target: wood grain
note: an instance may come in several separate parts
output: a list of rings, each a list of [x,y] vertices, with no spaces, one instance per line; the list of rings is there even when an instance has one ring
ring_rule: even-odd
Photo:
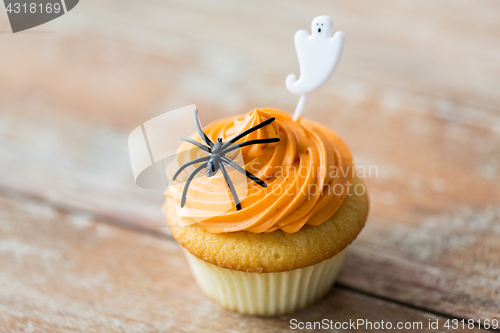
[[[456,317],[498,318],[500,295],[499,247],[500,167],[500,94],[497,88],[500,81],[498,3],[493,1],[463,2],[402,1],[352,2],[257,2],[250,7],[223,0],[209,3],[164,1],[128,2],[87,0],[61,18],[24,34],[3,34],[0,69],[0,190],[7,194],[18,193],[46,201],[49,205],[126,225],[158,229],[168,234],[161,215],[162,194],[135,188],[130,171],[126,143],[128,133],[139,124],[167,110],[196,102],[204,123],[226,115],[245,112],[261,105],[293,110],[297,99],[284,89],[285,75],[298,70],[291,36],[298,28],[308,28],[311,18],[320,13],[331,14],[337,27],[347,33],[345,54],[332,81],[309,98],[305,115],[322,122],[341,135],[352,149],[358,166],[377,167],[377,173],[366,179],[372,205],[369,223],[353,246],[340,280],[350,288]],[[8,30],[7,17],[1,12],[0,29]]]
[[[94,220],[88,216],[63,213],[47,205],[20,198],[0,197],[0,259],[2,288],[0,292],[0,331],[13,332],[173,332],[290,332],[290,320],[307,321],[320,321],[324,319],[343,322],[355,321],[361,319],[372,322],[389,321],[395,325],[399,322],[420,323],[428,325],[429,320],[440,322],[439,329],[425,330],[429,332],[438,332],[443,329],[446,318],[355,293],[341,288],[336,288],[323,300],[314,306],[295,314],[268,319],[240,315],[225,310],[205,297],[198,288],[178,245],[172,241],[123,229]],[[354,328],[336,331],[355,332]],[[462,331],[479,332],[478,328]],[[406,332],[419,332],[419,329],[410,329]],[[372,331],[363,327],[358,332]],[[385,329],[380,332],[395,331]]]
[[[354,151],[359,165],[377,166],[379,176],[366,179],[372,204],[369,224],[353,247],[353,266],[348,264],[340,281],[350,287],[435,311],[462,317],[487,318],[498,315],[499,293],[498,249],[499,225],[498,208],[500,188],[490,177],[496,177],[500,139],[496,133],[470,125],[454,123],[402,108],[400,114],[386,117],[382,106],[374,100],[356,114],[371,121],[356,123],[354,115],[331,117],[331,126],[338,129]],[[161,214],[162,194],[136,188],[132,181],[126,149],[124,131],[105,127],[96,128],[68,117],[57,120],[47,109],[42,120],[36,114],[23,119],[18,115],[11,115],[9,125],[3,128],[0,150],[3,176],[0,181],[5,189],[17,191],[46,200],[59,207],[84,211],[121,223],[155,228],[167,233]],[[461,136],[475,139],[470,142]],[[486,163],[478,166],[479,159]]]

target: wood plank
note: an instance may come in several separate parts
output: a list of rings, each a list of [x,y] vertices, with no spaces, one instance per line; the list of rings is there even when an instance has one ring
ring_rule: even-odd
[[[345,31],[347,35],[345,55],[338,70],[338,77],[330,84],[342,92],[353,81],[363,81],[383,88],[391,87],[498,113],[500,94],[497,88],[500,73],[498,59],[500,25],[495,14],[500,10],[499,2],[482,0],[473,3],[450,1],[408,1],[386,0],[369,3],[357,3],[346,0],[333,2],[324,0],[312,4],[295,1],[271,5],[265,1],[259,1],[251,6],[224,1],[215,1],[207,4],[200,1],[184,2],[151,1],[145,3],[113,1],[100,2],[91,0],[81,4],[69,15],[36,29],[58,33],[39,36],[25,35],[20,38],[8,38],[9,47],[3,50],[2,72],[13,72],[6,67],[13,63],[29,64],[25,59],[30,59],[42,70],[46,62],[65,71],[67,80],[79,79],[82,84],[93,85],[94,98],[83,99],[86,104],[99,104],[106,93],[113,94],[129,87],[135,87],[127,98],[138,101],[143,93],[159,102],[165,95],[172,104],[185,97],[175,94],[196,85],[197,99],[228,105],[233,103],[241,105],[251,96],[261,99],[265,98],[263,91],[275,96],[277,89],[281,101],[288,98],[283,85],[285,76],[298,68],[292,42],[293,33],[300,28],[308,28],[312,18],[320,13],[332,15],[337,28]],[[136,54],[146,52],[153,61],[168,60],[180,66],[176,68],[164,63],[151,72],[140,68],[149,67]],[[53,47],[61,47],[65,50],[58,54],[45,51],[41,55],[23,51],[27,48],[39,46],[44,45],[41,49],[48,50]],[[82,98],[82,92],[69,85],[64,88],[67,92],[66,97]],[[108,78],[99,81],[90,79],[95,69]],[[2,14],[0,24],[6,31],[8,26],[6,14]],[[133,106],[117,99],[113,102],[131,110]],[[219,102],[221,89],[226,93],[225,101]],[[81,61],[82,67],[70,65],[76,59]],[[143,80],[131,81],[131,72]],[[9,81],[23,79],[15,74]],[[61,43],[69,34],[71,41]],[[274,90],[263,89],[270,84]],[[187,69],[189,74],[178,76]],[[94,57],[104,52],[105,57]],[[87,57],[95,58],[90,64]]]
[[[419,230],[405,230],[404,237],[409,238],[400,242],[402,251],[408,251],[408,246],[422,248],[422,252],[413,251],[399,256],[394,254],[394,248],[385,249],[366,240],[367,234],[362,235],[361,239],[347,256],[346,264],[338,281],[343,285],[347,286],[423,308],[454,316],[468,318],[495,319],[500,320],[500,285],[498,265],[498,235],[481,239],[482,235],[453,235],[450,240],[438,239],[443,245],[442,253],[435,256],[425,244],[438,238],[430,236],[426,239],[417,240],[419,236],[408,236],[412,231],[418,234]],[[476,238],[473,244],[487,243],[487,246],[468,247],[464,250],[452,251],[450,247],[459,246],[456,242],[467,238]],[[415,256],[425,257],[430,263],[423,260],[407,260]],[[432,234],[432,230],[425,230],[426,235]],[[468,257],[464,261],[461,256]],[[379,274],[382,269],[385,274]]]
[[[396,219],[405,223],[419,223],[424,215],[452,212],[458,207],[468,206],[472,210],[500,204],[500,188],[494,180],[500,178],[500,134],[493,125],[500,121],[500,116],[482,117],[464,109],[434,110],[430,100],[419,100],[410,95],[389,91],[379,94],[374,92],[361,101],[348,95],[340,98],[334,114],[328,113],[328,106],[319,100],[311,101],[310,118],[320,120],[343,137],[355,155],[356,164],[367,169],[374,166],[372,179],[367,180],[372,198],[372,216],[381,221]],[[66,113],[58,104],[47,101],[43,94],[25,95],[12,93],[8,88],[0,94],[0,165],[2,169],[1,186],[42,198],[60,205],[86,210],[127,223],[152,226],[164,226],[160,210],[162,194],[137,188],[133,183],[128,155],[127,138],[141,112],[137,112],[129,127],[119,128]],[[220,115],[207,112],[213,120]],[[109,117],[126,118],[108,114]]]
[[[243,316],[223,309],[202,295],[190,273],[188,266],[178,246],[172,241],[102,223],[87,216],[62,213],[45,204],[18,198],[0,197],[0,267],[0,279],[2,286],[0,290],[0,330],[12,332],[40,331],[55,332],[215,332],[290,332],[290,320],[295,319],[300,322],[328,320],[346,322],[362,319],[373,322],[382,320],[393,323],[403,322],[428,324],[429,320],[440,322],[439,329],[425,330],[429,332],[438,332],[443,329],[446,318],[377,299],[340,288],[336,288],[320,303],[298,313],[271,319]],[[480,332],[476,327],[465,332]],[[355,331],[351,329],[337,330],[343,332]],[[411,329],[405,331],[416,332],[423,330]],[[356,331],[370,331],[364,327]]]
[[[3,172],[0,182],[5,191],[16,191],[51,202],[59,207],[87,211],[124,224],[151,227],[165,227],[164,219],[161,212],[161,207],[164,197],[162,191],[149,191],[138,188],[134,183],[128,155],[127,138],[128,134],[121,130],[114,130],[108,127],[96,127],[67,116],[51,112],[50,107],[39,104],[37,110],[31,111],[22,103],[13,112],[0,115],[0,168]]]
[[[354,153],[358,165],[378,167],[379,176],[366,179],[372,202],[370,220],[353,251],[354,261],[361,264],[346,267],[343,283],[368,292],[437,311],[464,317],[474,316],[487,318],[496,311],[499,301],[498,270],[498,216],[494,209],[500,202],[500,188],[493,180],[500,176],[500,135],[492,128],[486,126],[487,119],[475,122],[468,121],[467,115],[447,118],[433,116],[428,103],[413,103],[416,99],[403,93],[394,108],[388,108],[384,95],[372,94],[369,100],[361,102],[343,97],[334,116],[320,111],[326,106],[312,100],[311,118],[320,119],[344,137]],[[10,109],[4,105],[0,129],[0,184],[4,191],[14,191],[42,199],[64,208],[81,210],[126,224],[156,228],[167,233],[161,214],[162,194],[136,188],[132,181],[126,147],[127,130],[80,119],[72,115],[67,115],[55,104],[24,99],[19,95],[9,100]],[[384,269],[389,261],[394,267],[399,263],[409,263],[390,270]],[[486,287],[476,289],[477,279],[485,282]],[[471,301],[481,306],[469,307]],[[416,292],[419,298],[411,297]],[[368,256],[373,250],[376,255]]]
[[[310,19],[319,12],[330,12],[339,28],[349,33],[346,53],[333,80],[309,99],[306,116],[322,121],[343,136],[355,154],[357,165],[378,166],[379,176],[367,179],[372,205],[370,221],[350,255],[355,265],[347,265],[341,278],[344,285],[455,316],[489,317],[498,307],[498,215],[494,209],[500,205],[500,129],[498,82],[498,3],[482,1],[472,6],[465,3],[381,1],[362,5],[346,1],[312,4],[292,2],[285,16],[280,5],[260,4],[242,10],[241,5],[225,2],[185,4],[159,1],[144,3],[100,2],[89,0],[64,17],[37,29],[57,32],[44,34],[3,35],[0,90],[0,188],[7,192],[18,192],[50,202],[59,207],[80,210],[130,225],[165,229],[160,210],[163,195],[134,187],[128,165],[126,138],[131,129],[161,112],[195,102],[202,111],[203,122],[265,104],[293,111],[296,99],[284,90],[284,77],[297,68],[291,37],[298,27],[307,27]],[[0,26],[6,29],[6,14],[0,14]]]

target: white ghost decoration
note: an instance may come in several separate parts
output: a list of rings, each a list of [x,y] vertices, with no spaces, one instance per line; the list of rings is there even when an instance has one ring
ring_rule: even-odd
[[[333,31],[333,22],[329,16],[323,15],[313,19],[311,26],[311,35],[305,30],[298,30],[294,37],[294,41],[299,63],[300,71],[300,77],[298,80],[295,74],[289,74],[286,79],[286,88],[292,93],[301,96],[294,114],[294,120],[296,120],[301,116],[307,94],[317,89],[327,82],[335,70],[340,60],[342,54],[345,38],[344,33],[340,31],[336,32],[333,37],[331,36]]]

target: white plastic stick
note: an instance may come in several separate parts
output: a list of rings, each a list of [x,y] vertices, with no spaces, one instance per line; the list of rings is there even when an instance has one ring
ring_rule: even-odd
[[[293,120],[293,121],[297,121],[301,116],[302,115],[305,104],[307,98],[307,94],[304,94],[300,96],[299,100],[294,113]]]

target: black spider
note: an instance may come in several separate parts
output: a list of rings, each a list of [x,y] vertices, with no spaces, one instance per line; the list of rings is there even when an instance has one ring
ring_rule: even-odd
[[[225,165],[230,166],[242,173],[256,183],[265,188],[268,187],[266,183],[240,166],[235,163],[229,158],[224,155],[241,147],[256,144],[271,143],[280,141],[279,137],[246,141],[238,144],[233,144],[245,136],[273,122],[276,119],[273,117],[245,131],[234,137],[224,144],[222,138],[218,138],[217,142],[213,143],[203,131],[200,123],[197,109],[194,114],[196,128],[201,137],[208,147],[188,137],[181,137],[182,140],[186,141],[211,154],[210,156],[198,158],[183,164],[174,175],[173,180],[187,167],[196,163],[205,162],[196,168],[189,176],[184,186],[181,202],[181,207],[185,206],[187,192],[192,179],[205,167],[207,177],[211,177],[217,174],[218,170],[220,169],[231,192],[237,210],[241,210],[241,205],[232,182],[226,170]]]

